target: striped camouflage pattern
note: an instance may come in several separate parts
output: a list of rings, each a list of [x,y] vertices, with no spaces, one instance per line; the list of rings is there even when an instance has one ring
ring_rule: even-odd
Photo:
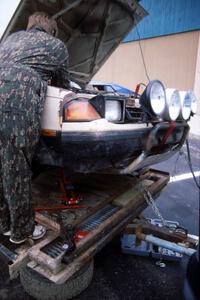
[[[34,218],[33,205],[31,195],[31,171],[30,166],[40,135],[40,121],[48,82],[56,79],[59,73],[63,88],[68,85],[67,66],[68,54],[64,44],[57,39],[44,32],[39,29],[34,30],[18,32],[10,36],[0,47],[0,231],[4,232],[11,229],[11,237],[15,240],[20,240],[26,237],[32,233],[34,226]]]

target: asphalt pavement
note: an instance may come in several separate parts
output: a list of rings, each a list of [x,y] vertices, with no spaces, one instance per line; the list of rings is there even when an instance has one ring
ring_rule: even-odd
[[[159,299],[166,300],[182,300],[183,296],[182,291],[187,261],[186,257],[180,262],[167,262],[164,268],[157,267],[155,259],[122,254],[120,240],[118,236],[95,257],[95,270],[93,279],[91,285],[79,296],[73,299],[80,300],[130,300],[134,299],[139,300],[155,300]],[[165,171],[169,171],[175,181],[168,184],[164,191],[159,197],[156,202],[164,218],[169,220],[178,221],[180,225],[188,229],[191,234],[199,235],[199,191],[195,185],[188,166],[186,146],[183,146],[182,153],[176,155],[168,161],[153,167]],[[6,271],[6,267],[1,261],[0,284],[0,300],[33,300],[33,298],[26,294],[18,280],[10,282]],[[200,139],[192,138],[190,141],[190,145],[193,168],[195,172],[200,171]],[[145,217],[156,218],[156,216],[151,208],[147,208],[143,213]]]
[[[165,219],[173,220],[178,221],[180,225],[188,229],[189,233],[197,235],[199,234],[199,191],[195,183],[189,168],[187,152],[185,143],[181,150],[181,153],[177,154],[169,160],[160,164],[153,166],[155,168],[165,171],[169,172],[171,177],[174,179],[169,183],[164,191],[156,201],[157,205]],[[200,172],[200,139],[196,139],[192,138],[194,139],[189,139],[189,145],[191,156],[192,165],[194,172]],[[144,216],[154,218],[157,217],[152,212],[152,208],[145,209]],[[200,183],[200,177],[196,177],[199,185]]]

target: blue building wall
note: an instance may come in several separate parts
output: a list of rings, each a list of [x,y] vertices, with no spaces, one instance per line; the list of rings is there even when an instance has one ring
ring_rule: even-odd
[[[138,40],[139,36],[143,39],[166,35],[189,31],[196,30],[200,29],[200,0],[142,0],[139,2],[149,14],[138,24],[137,29],[133,29],[128,35],[123,42]]]

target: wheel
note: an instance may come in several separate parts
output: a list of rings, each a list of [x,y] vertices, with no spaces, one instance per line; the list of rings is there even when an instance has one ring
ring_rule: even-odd
[[[85,265],[80,271],[73,275],[74,276],[63,284],[57,284],[53,283],[27,266],[23,267],[20,272],[20,277],[21,283],[27,293],[35,298],[39,300],[65,300],[73,298],[79,294],[88,287],[92,279],[93,275],[94,264],[93,259]]]

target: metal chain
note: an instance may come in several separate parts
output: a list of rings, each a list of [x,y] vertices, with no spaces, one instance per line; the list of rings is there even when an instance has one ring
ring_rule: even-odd
[[[145,186],[142,182],[139,183],[139,187],[140,193],[141,191],[144,196],[144,198],[149,206],[150,206],[156,215],[161,221],[163,225],[163,226],[168,227],[168,226],[164,218],[158,208],[155,201],[152,196],[148,189]]]
[[[171,173],[171,177],[174,177],[178,172],[178,168],[177,168],[180,157],[184,154],[183,153],[182,149],[180,149],[177,155],[176,161],[175,162],[174,167]]]

